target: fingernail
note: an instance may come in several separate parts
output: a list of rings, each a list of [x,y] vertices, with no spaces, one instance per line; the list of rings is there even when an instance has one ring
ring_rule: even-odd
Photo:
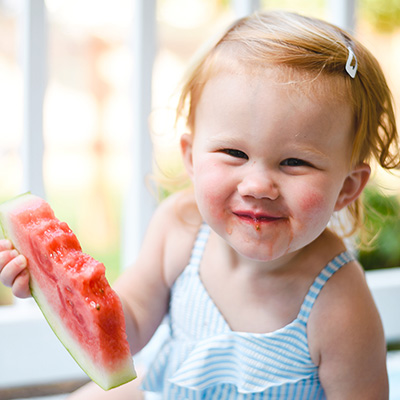
[[[20,255],[16,256],[15,261],[20,267],[25,267],[27,265],[27,261],[25,257],[23,255],[19,254]],[[18,255],[18,252],[17,253]]]
[[[12,258],[16,258],[19,254],[17,250],[13,249],[12,251],[11,249],[10,255]]]

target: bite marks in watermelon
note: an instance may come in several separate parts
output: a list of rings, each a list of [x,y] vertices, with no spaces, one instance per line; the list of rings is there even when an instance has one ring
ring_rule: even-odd
[[[83,252],[77,238],[65,222],[59,221],[48,203],[38,197],[28,193],[0,205],[0,222],[5,237],[11,240],[15,248],[27,258],[30,275],[30,286],[32,294],[54,332],[76,361],[92,380],[105,390],[118,386],[132,380],[136,377],[125,329],[125,321],[120,299],[110,286],[106,279],[104,265]]]

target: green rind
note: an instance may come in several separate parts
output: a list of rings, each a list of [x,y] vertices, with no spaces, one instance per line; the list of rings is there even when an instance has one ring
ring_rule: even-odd
[[[128,382],[136,378],[136,374],[133,365],[132,359],[126,360],[116,371],[111,374],[108,372],[102,374],[99,368],[87,361],[91,358],[89,354],[82,350],[80,344],[68,332],[62,321],[57,315],[49,306],[47,299],[41,295],[41,291],[33,277],[31,275],[30,286],[31,293],[52,330],[73,358],[86,374],[103,389],[108,390]],[[6,238],[12,241],[15,248],[20,251],[20,244],[15,236],[14,237],[12,228],[8,222],[7,215],[18,208],[26,208],[31,200],[36,202],[38,198],[34,195],[28,192],[14,198],[1,204],[0,207],[0,238]]]
[[[86,374],[104,390],[108,390],[126,383],[136,378],[136,374],[132,366],[132,362],[128,362],[113,373],[99,374],[100,370],[97,368],[93,368],[92,363],[88,362],[90,355],[85,352],[74,338],[68,334],[68,330],[54,312],[49,308],[47,300],[41,296],[41,291],[37,289],[35,280],[31,278],[30,285],[32,295],[42,312],[50,327],[69,353]]]
[[[7,214],[18,207],[18,206],[22,206],[28,202],[29,198],[33,198],[36,197],[29,192],[20,195],[10,200],[4,202],[0,204],[0,232],[1,238],[5,238],[11,240],[11,230],[8,223],[7,218]],[[18,248],[18,243],[13,243],[14,247]]]

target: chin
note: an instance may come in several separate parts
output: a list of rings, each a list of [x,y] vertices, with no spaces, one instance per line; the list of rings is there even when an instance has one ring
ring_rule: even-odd
[[[241,241],[235,243],[237,244],[231,242],[230,244],[234,251],[238,253],[242,257],[257,262],[270,262],[278,259],[289,254],[291,252],[290,243],[282,243],[280,247],[276,242],[268,241],[257,242],[256,240],[251,240],[252,243],[247,243],[243,240]]]

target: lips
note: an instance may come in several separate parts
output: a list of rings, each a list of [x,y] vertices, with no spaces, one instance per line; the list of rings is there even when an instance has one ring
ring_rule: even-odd
[[[259,213],[251,211],[237,211],[232,213],[242,220],[257,224],[274,222],[277,221],[281,220],[284,218],[281,216],[274,215],[263,213]]]

